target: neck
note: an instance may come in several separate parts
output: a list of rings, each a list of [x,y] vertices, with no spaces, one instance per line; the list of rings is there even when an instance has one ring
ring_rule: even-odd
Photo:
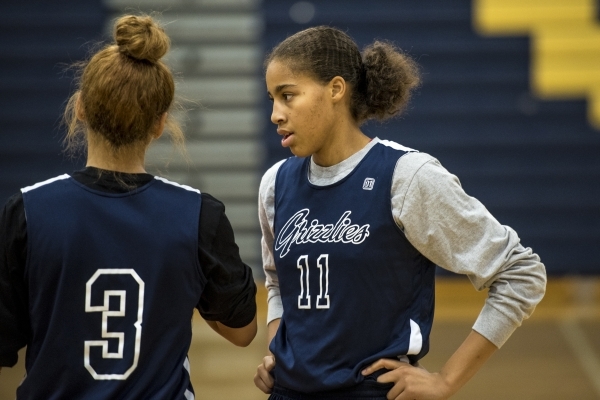
[[[314,162],[318,165],[324,167],[332,166],[345,160],[365,147],[369,143],[371,139],[364,134],[356,125],[352,127],[347,127],[337,135],[332,134],[326,144],[317,152],[312,155]]]
[[[112,148],[105,140],[96,140],[92,139],[92,135],[88,135],[88,152],[86,167],[95,167],[104,170],[127,173],[145,173],[144,162],[146,146],[135,145],[127,146],[117,149]]]

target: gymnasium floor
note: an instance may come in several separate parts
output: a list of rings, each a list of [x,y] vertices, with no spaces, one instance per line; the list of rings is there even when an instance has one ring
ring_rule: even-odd
[[[600,399],[600,278],[572,279],[550,279],[546,296],[532,317],[519,328],[507,343],[452,400],[488,400],[505,399],[528,400],[585,400]],[[265,292],[259,283],[259,334],[248,348],[236,348],[212,332],[200,318],[194,318],[194,339],[190,352],[191,367],[197,400],[263,400],[268,397],[255,388],[252,382],[255,368],[266,351],[265,313]],[[423,359],[423,365],[430,370],[437,370],[467,335],[486,294],[475,292],[465,278],[440,279],[438,283],[436,316],[431,339],[431,352]],[[24,372],[20,362],[15,368],[3,370],[0,379],[0,400],[14,399],[14,391]]]

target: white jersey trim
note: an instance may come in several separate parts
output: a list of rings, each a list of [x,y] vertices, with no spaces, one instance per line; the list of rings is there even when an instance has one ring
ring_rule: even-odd
[[[70,178],[70,175],[66,174],[64,174],[59,176],[40,182],[39,182],[33,185],[22,188],[21,191],[23,193],[36,189],[40,187],[51,183],[60,180],[62,180]]]
[[[189,191],[195,192],[199,194],[200,194],[200,191],[199,190],[194,188],[187,185],[183,185],[166,179],[161,177],[155,176],[155,180],[156,179],[165,183],[168,184],[178,187],[182,188]]]
[[[409,348],[407,354],[410,355],[414,355],[419,354],[422,348],[423,340],[420,328],[418,324],[410,318],[410,326],[411,332],[410,337]]]
[[[195,397],[193,392],[192,392],[188,389],[186,389],[184,393],[186,400],[195,400]],[[184,363],[184,368],[188,373],[189,376],[190,374],[190,382],[191,380],[191,375],[189,359],[186,355],[186,357]]]
[[[408,152],[417,152],[417,150],[407,147],[395,142],[387,140],[383,140],[379,139],[379,143],[397,150],[400,150]]]

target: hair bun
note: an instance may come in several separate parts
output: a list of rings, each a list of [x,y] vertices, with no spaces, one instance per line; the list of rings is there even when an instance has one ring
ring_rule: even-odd
[[[120,52],[128,56],[138,60],[143,60],[155,63],[166,54],[170,46],[170,40],[160,25],[150,16],[143,16],[127,15],[119,18],[115,23],[114,38]]]
[[[366,85],[366,103],[368,108],[366,118],[375,118],[382,120],[398,115],[405,109],[415,88],[420,84],[420,74],[418,64],[409,56],[390,42],[376,41],[363,49],[363,63],[365,71]]]

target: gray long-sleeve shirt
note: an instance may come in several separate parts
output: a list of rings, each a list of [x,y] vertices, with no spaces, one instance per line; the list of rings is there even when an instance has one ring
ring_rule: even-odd
[[[540,259],[530,248],[523,247],[517,234],[512,228],[500,224],[479,201],[464,192],[457,177],[451,174],[433,157],[425,153],[409,152],[399,159],[394,172],[391,192],[392,214],[396,223],[413,246],[426,257],[439,266],[453,272],[467,275],[477,290],[489,289],[486,302],[472,328],[500,348],[523,320],[529,317],[545,293],[546,277],[545,268]],[[283,312],[276,269],[272,252],[274,236],[273,228],[275,179],[282,161],[270,168],[263,176],[259,191],[259,218],[262,231],[262,255],[268,293],[268,322],[281,317]],[[386,142],[375,138],[364,148],[347,159],[331,167],[321,167],[311,161],[309,179],[315,185],[330,185],[346,177],[377,142]]]

